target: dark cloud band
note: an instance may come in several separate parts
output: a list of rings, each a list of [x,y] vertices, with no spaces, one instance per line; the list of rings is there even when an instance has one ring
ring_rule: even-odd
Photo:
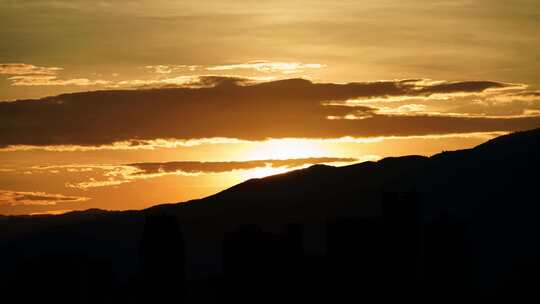
[[[202,80],[208,86],[196,88],[166,88],[158,89],[101,91],[67,94],[35,100],[27,100],[0,103],[0,147],[21,145],[40,146],[69,145],[95,146],[124,141],[136,141],[162,138],[167,139],[234,138],[248,140],[289,137],[304,138],[318,138],[392,136],[406,136],[471,132],[512,131],[540,126],[540,117],[499,118],[407,115],[400,116],[373,113],[368,106],[364,110],[370,114],[360,119],[328,119],[328,117],[344,117],[360,109],[343,106],[323,104],[329,101],[342,101],[358,98],[380,98],[406,96],[428,96],[436,94],[476,93],[520,87],[512,84],[486,81],[452,82],[431,82],[420,80],[388,81],[340,84],[326,83],[314,83],[301,79],[293,79],[254,84],[244,84],[240,79],[211,78]]]
[[[145,174],[168,173],[174,172],[195,173],[217,173],[228,172],[236,170],[246,170],[264,167],[281,168],[293,168],[311,164],[344,162],[347,163],[357,161],[353,158],[341,158],[324,157],[320,158],[308,158],[294,159],[272,160],[235,161],[223,162],[209,162],[187,161],[152,163],[150,162],[129,164],[127,165],[141,170],[135,174]]]
[[[54,194],[42,192],[25,192],[5,190],[0,190],[0,207],[5,206],[54,206],[58,204],[65,203],[71,203],[84,202],[90,199],[86,197],[74,196],[67,196],[59,194]]]

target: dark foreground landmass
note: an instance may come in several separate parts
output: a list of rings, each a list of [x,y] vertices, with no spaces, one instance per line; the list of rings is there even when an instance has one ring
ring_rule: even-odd
[[[411,156],[391,158],[341,167],[318,165],[284,174],[250,180],[207,198],[178,204],[161,205],[139,211],[112,212],[91,210],[56,216],[37,216],[0,217],[0,293],[4,299],[21,303],[40,301],[55,303],[164,303],[249,302],[256,303],[297,301],[370,302],[417,300],[448,302],[473,298],[492,299],[527,297],[539,300],[540,272],[540,189],[538,179],[540,160],[540,129],[502,136],[471,149],[441,153],[431,157]]]

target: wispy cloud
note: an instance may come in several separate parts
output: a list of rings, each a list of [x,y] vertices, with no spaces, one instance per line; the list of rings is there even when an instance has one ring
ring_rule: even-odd
[[[203,173],[215,173],[230,172],[236,170],[246,170],[263,167],[269,167],[276,168],[280,167],[289,169],[301,166],[322,163],[337,163],[335,162],[347,163],[358,161],[354,158],[340,158],[325,157],[321,158],[314,158],[261,160],[243,161],[217,162],[182,161],[175,162],[145,163],[135,163],[127,165],[140,170],[133,174],[138,175],[161,173],[172,173],[181,172],[190,174]]]
[[[216,174],[247,171],[257,169],[280,169],[284,171],[300,168],[310,165],[323,163],[326,164],[349,164],[359,160],[354,158],[317,157],[319,158],[272,159],[264,160],[236,161],[220,162],[185,161],[165,162],[150,162],[136,163],[121,165],[70,165],[44,166],[32,167],[33,170],[47,172],[51,170],[63,170],[67,173],[69,172],[76,173],[85,172],[89,169],[100,172],[95,173],[103,178],[93,177],[87,180],[76,182],[67,182],[65,187],[86,190],[90,188],[116,186],[138,180],[160,177],[168,175],[185,175],[190,176],[204,174]]]
[[[83,190],[86,190],[90,188],[107,187],[113,186],[117,186],[123,184],[128,183],[133,181],[133,179],[116,179],[111,178],[107,180],[96,180],[95,178],[91,178],[87,181],[83,181],[81,182],[71,183],[69,182],[65,184],[66,187],[71,188]]]
[[[427,116],[473,118],[508,119],[518,118],[537,117],[540,110],[540,94],[536,91],[527,91],[526,86],[518,84],[511,84],[501,87],[494,86],[481,91],[446,93],[436,93],[432,95],[416,96],[407,95],[399,96],[391,96],[372,98],[364,98],[342,101],[326,102],[326,106],[351,107],[350,113],[340,116],[333,116],[328,119],[365,119],[375,115],[398,116]]]
[[[113,150],[140,150],[171,149],[181,147],[190,147],[204,145],[238,144],[245,143],[252,143],[253,141],[230,138],[215,137],[217,138],[206,138],[182,140],[172,138],[168,139],[138,140],[131,140],[114,142],[110,144],[100,145],[17,145],[11,145],[0,149],[0,151],[9,152],[39,150],[61,152],[90,151]]]
[[[302,72],[307,69],[319,69],[325,67],[325,64],[313,63],[287,62],[256,61],[252,61],[250,62],[237,64],[219,65],[214,66],[206,67],[206,70],[215,71],[243,70],[247,69],[250,70],[254,70],[260,72],[278,72],[286,74],[297,73]]]
[[[0,64],[0,74],[8,75],[8,78],[13,86],[66,86],[70,85],[77,86],[86,86],[107,85],[111,83],[110,81],[102,80],[92,80],[85,78],[62,79],[58,78],[58,73],[63,70],[63,68],[57,67],[45,67],[22,63],[7,63],[3,64]]]
[[[366,143],[381,142],[386,140],[407,139],[432,139],[455,138],[473,138],[486,140],[509,133],[509,131],[502,131],[453,133],[398,136],[386,136],[356,137],[348,136],[333,138],[272,138],[265,140],[244,140],[232,138],[208,138],[189,140],[166,139],[146,140],[139,140],[116,142],[110,145],[91,146],[71,145],[54,145],[48,146],[26,145],[17,145],[0,148],[0,152],[10,152],[39,150],[55,152],[80,152],[113,150],[141,150],[172,149],[182,147],[193,147],[203,145],[253,144],[262,144],[271,142],[318,143]],[[92,167],[87,167],[83,170],[92,171]],[[327,118],[328,119],[342,119],[341,117]],[[358,119],[358,117],[350,117],[347,119]],[[81,170],[72,167],[70,170]],[[32,174],[32,171],[28,171],[27,174]],[[7,170],[13,171],[12,168]]]
[[[62,209],[64,210],[53,210],[49,211],[33,212],[28,215],[34,216],[41,215],[59,215],[74,211],[75,210],[66,209]]]
[[[199,66],[195,65],[149,65],[144,68],[148,69],[157,74],[168,74],[172,73],[176,71],[183,70],[195,71]]]
[[[64,68],[56,67],[45,67],[37,66],[29,64],[21,63],[5,63],[0,65],[0,74],[13,75],[56,75],[60,71]]]
[[[111,84],[111,81],[103,80],[91,80],[86,78],[66,79],[60,79],[56,76],[34,75],[25,75],[21,76],[17,76],[9,77],[8,80],[11,80],[13,86],[71,86],[87,86],[106,85]]]
[[[209,88],[226,85],[246,85],[273,80],[275,78],[270,76],[264,77],[240,77],[232,75],[186,75],[181,76],[169,77],[154,79],[138,79],[124,80],[108,83],[107,87],[112,88],[125,88],[146,89],[169,88]]]
[[[70,203],[83,202],[91,199],[87,197],[73,196],[67,196],[60,194],[54,194],[42,192],[25,192],[5,190],[0,190],[0,206],[54,206],[61,203]]]

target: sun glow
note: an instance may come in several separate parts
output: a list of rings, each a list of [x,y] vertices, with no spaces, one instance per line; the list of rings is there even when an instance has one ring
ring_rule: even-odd
[[[296,158],[319,157],[327,156],[331,154],[328,148],[324,147],[324,143],[316,141],[304,139],[270,139],[265,141],[254,144],[253,147],[246,151],[244,159],[248,160],[265,159],[291,159]]]
[[[325,157],[332,154],[330,149],[322,141],[318,141],[305,139],[299,139],[288,138],[284,139],[270,139],[265,141],[253,143],[253,146],[244,152],[244,159],[248,160],[267,159],[291,159],[315,157]],[[260,178],[272,175],[284,173],[301,167],[289,168],[291,167],[275,167],[267,166],[244,171],[239,176],[244,179]]]

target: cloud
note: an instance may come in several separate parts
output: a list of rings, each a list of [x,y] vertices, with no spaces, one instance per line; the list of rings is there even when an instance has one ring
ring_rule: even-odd
[[[47,211],[33,212],[28,215],[34,216],[39,215],[59,215],[74,211],[75,210],[66,209],[62,209],[64,210],[55,210]]]
[[[159,74],[169,74],[176,71],[186,69],[190,71],[194,71],[200,66],[194,65],[149,65],[144,67],[147,69],[151,69],[154,73]]]
[[[195,173],[217,173],[228,172],[236,170],[246,170],[264,167],[268,167],[277,168],[281,167],[289,169],[311,164],[343,162],[348,163],[356,161],[358,159],[350,158],[338,158],[324,157],[322,158],[308,158],[294,159],[272,160],[233,161],[227,162],[209,162],[189,161],[150,163],[135,163],[127,165],[140,170],[134,175],[163,173],[180,172],[191,174]]]
[[[272,80],[272,77],[252,77],[246,78],[234,76],[220,75],[191,75],[187,76],[180,76],[156,79],[137,79],[125,80],[114,82],[110,82],[108,85],[109,88],[135,88],[140,89],[173,88],[209,88],[217,86],[236,85],[246,85],[253,84],[258,82]]]
[[[497,89],[520,88],[524,88],[524,86],[519,84],[512,84],[490,81],[466,81],[440,82],[431,82],[412,80],[414,81],[404,81],[404,83],[414,83],[414,89],[420,93],[429,94],[438,94],[459,93],[463,92],[467,93],[474,92],[482,92],[489,89],[495,90]]]
[[[419,116],[417,117],[469,118],[504,119],[529,118],[538,118],[540,109],[540,103],[534,105],[529,103],[524,105],[523,102],[518,101],[503,105],[487,105],[482,103],[472,104],[458,108],[454,108],[455,112],[449,111],[439,111],[429,110],[427,105],[421,104],[409,104],[391,107],[384,106],[374,107],[365,107],[357,108],[349,114],[342,116],[328,116],[327,118],[333,120],[359,120],[371,118],[377,115],[383,115],[387,117],[398,117],[396,116],[408,117]]]
[[[66,86],[70,85],[77,86],[86,86],[107,85],[111,83],[110,81],[102,80],[91,80],[86,78],[64,79],[59,79],[57,75],[64,68],[56,67],[47,67],[35,66],[30,64],[20,63],[8,63],[4,64],[0,64],[0,74],[9,75],[8,80],[10,80],[13,86]]]
[[[236,70],[249,69],[254,70],[260,72],[280,72],[286,74],[303,72],[306,69],[320,69],[326,66],[322,64],[312,63],[307,64],[298,62],[281,62],[259,61],[253,61],[247,63],[235,64],[212,66],[206,68],[206,70],[215,71],[221,71]]]
[[[153,141],[163,144],[196,142],[202,139],[209,141],[219,138],[229,141],[261,141],[271,138],[303,138],[326,139],[348,137],[414,136],[523,130],[540,126],[540,118],[536,115],[508,117],[482,116],[468,111],[458,112],[456,108],[485,100],[506,94],[513,88],[517,94],[522,86],[498,82],[439,82],[432,84],[415,80],[399,80],[340,84],[328,83],[315,83],[302,79],[291,79],[258,83],[248,79],[225,77],[199,78],[197,87],[127,90],[108,90],[67,94],[39,99],[0,103],[0,148],[9,149],[40,147],[109,147],[121,143],[118,148],[143,146]],[[343,104],[350,100],[379,100],[387,98],[402,98],[401,106],[410,102],[404,97],[420,98],[423,102],[413,102],[418,110],[420,104],[427,105],[422,111],[393,115],[377,112],[378,107],[368,103],[352,106]],[[428,98],[434,94],[457,95],[451,99],[439,100]],[[451,113],[472,114],[458,116]],[[429,112],[442,114],[428,116]],[[349,117],[354,119],[327,119]]]
[[[223,144],[229,144],[250,143],[251,141],[232,138],[225,138],[217,137],[215,138],[206,138],[182,140],[172,138],[168,139],[161,138],[150,140],[130,140],[114,142],[110,144],[88,146],[76,145],[22,145],[14,145],[0,148],[0,151],[10,152],[17,151],[22,151],[41,150],[59,152],[91,151],[112,150],[151,150],[163,148],[167,148],[190,147],[208,144],[214,145]]]
[[[88,86],[107,85],[112,83],[110,81],[102,80],[91,80],[86,78],[66,79],[59,79],[55,76],[35,75],[25,75],[21,76],[17,76],[9,77],[8,80],[11,80],[13,86],[71,86]]]
[[[514,93],[513,96],[529,97],[540,98],[540,91],[522,91],[524,92]]]
[[[18,63],[5,63],[0,65],[0,74],[13,75],[55,75],[63,69],[59,67],[45,67],[35,66],[30,64]]]
[[[104,179],[91,178],[83,182],[66,183],[66,187],[85,190],[97,187],[117,186],[122,184],[144,179],[154,178],[169,175],[192,175],[225,173],[237,171],[244,171],[263,168],[268,169],[278,169],[289,170],[303,167],[309,165],[324,163],[351,163],[359,160],[355,158],[347,158],[320,157],[316,158],[278,159],[240,161],[218,162],[185,161],[165,162],[151,162],[135,163],[123,165],[70,165],[33,167],[33,169],[41,170],[45,171],[53,169],[62,169],[68,172],[82,172],[87,171],[84,169],[102,170]],[[373,155],[368,157],[372,159]]]
[[[347,136],[336,138],[287,138],[271,139],[256,141],[242,140],[231,138],[208,138],[189,140],[166,139],[146,140],[138,140],[118,142],[109,145],[91,146],[69,145],[37,146],[27,146],[23,145],[11,146],[1,149],[0,152],[30,151],[35,150],[40,150],[58,152],[92,151],[113,150],[143,150],[168,149],[180,147],[192,147],[202,145],[236,144],[259,143],[266,143],[280,141],[287,145],[287,142],[326,143],[368,143],[379,142],[387,140],[404,139],[430,139],[453,138],[474,138],[488,140],[511,132],[506,131],[495,131],[491,132],[470,132],[420,135],[396,136],[383,136],[355,137]],[[91,171],[93,168],[86,168],[85,171]],[[336,117],[328,119],[341,119],[341,117]],[[73,172],[80,169],[72,168]],[[32,170],[27,172],[32,175]]]
[[[93,178],[90,178],[90,180],[81,182],[73,183],[66,183],[65,186],[69,188],[84,190],[86,190],[90,188],[105,187],[113,186],[117,186],[122,184],[131,182],[132,180],[128,179],[122,180],[115,180],[111,178],[112,179],[106,180],[97,180]]]
[[[374,115],[399,116],[428,116],[474,118],[509,119],[516,118],[537,117],[540,109],[540,94],[536,91],[526,91],[526,86],[517,84],[506,86],[501,86],[494,84],[487,89],[481,91],[445,93],[439,93],[417,96],[406,95],[400,96],[390,96],[379,98],[361,98],[352,100],[328,102],[327,105],[332,106],[352,107],[350,114],[339,117],[329,117],[333,119],[363,119]],[[477,82],[473,85],[462,86],[464,90],[481,89],[486,87],[491,82]],[[437,83],[438,89],[433,90],[417,89],[419,91],[440,92],[440,87],[447,87]]]
[[[91,198],[76,196],[67,196],[59,194],[53,194],[42,192],[22,192],[6,190],[0,190],[0,206],[12,206],[10,207],[19,206],[54,206],[61,203],[72,203],[83,202],[88,200]]]

